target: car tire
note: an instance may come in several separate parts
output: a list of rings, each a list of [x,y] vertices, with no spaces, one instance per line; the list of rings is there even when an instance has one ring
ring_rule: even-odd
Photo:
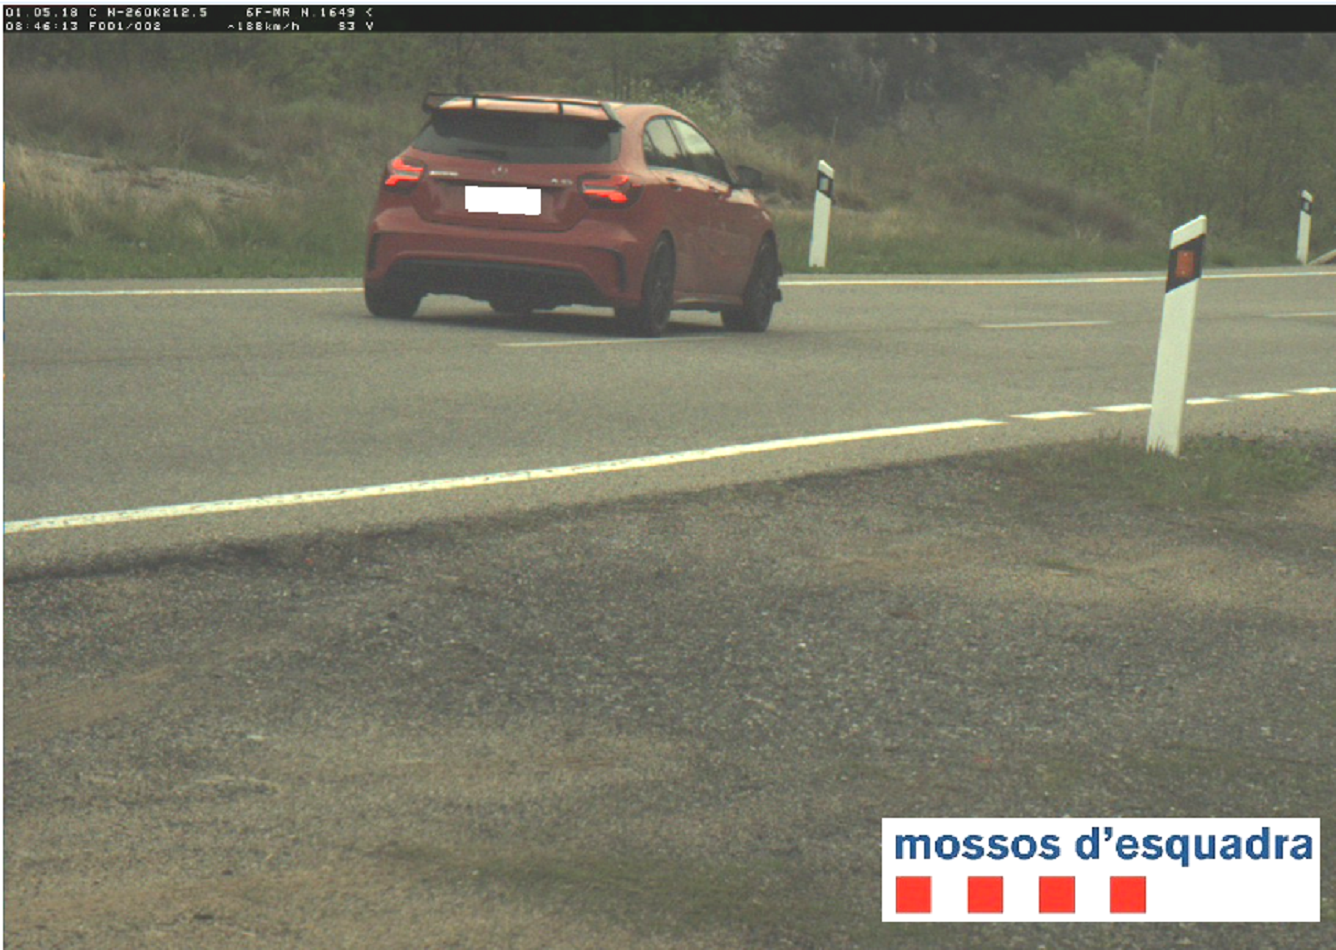
[[[738,308],[725,308],[721,314],[724,326],[729,330],[747,332],[763,332],[768,328],[774,305],[780,296],[778,284],[781,270],[776,246],[771,238],[765,238],[758,250],[743,296],[743,305]]]
[[[675,268],[675,254],[671,242],[666,238],[660,238],[651,253],[643,281],[640,305],[633,308],[618,309],[617,315],[629,332],[636,336],[657,337],[662,335],[670,319],[673,303],[676,273]]]
[[[387,319],[409,319],[415,315],[422,299],[422,294],[400,283],[389,280],[376,281],[366,280],[364,284],[364,298],[367,309],[375,317]]]

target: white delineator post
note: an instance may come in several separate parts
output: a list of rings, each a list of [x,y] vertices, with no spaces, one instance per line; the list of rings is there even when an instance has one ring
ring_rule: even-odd
[[[818,177],[814,203],[813,222],[809,255],[809,267],[824,268],[826,263],[834,185],[834,170],[826,161],[820,160],[818,166]]]
[[[1182,420],[1185,405],[1187,376],[1198,289],[1202,272],[1207,219],[1201,216],[1173,231],[1153,390],[1147,445],[1147,451],[1159,451],[1177,457],[1180,452]]]
[[[1313,195],[1306,190],[1300,192],[1300,211],[1298,231],[1297,254],[1297,259],[1300,264],[1307,265],[1309,256],[1311,228],[1311,214]]]

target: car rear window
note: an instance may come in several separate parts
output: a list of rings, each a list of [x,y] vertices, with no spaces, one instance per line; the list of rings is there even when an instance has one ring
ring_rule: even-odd
[[[465,158],[478,158],[514,164],[602,164],[612,162],[620,151],[620,128],[611,122],[524,113],[489,111],[442,111],[433,116],[414,142],[414,147],[430,153]]]

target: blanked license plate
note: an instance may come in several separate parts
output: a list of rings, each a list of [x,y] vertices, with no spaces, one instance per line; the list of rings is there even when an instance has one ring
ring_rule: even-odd
[[[475,213],[509,214],[533,216],[541,215],[541,189],[534,188],[503,186],[483,186],[465,185],[465,207],[468,212]]]

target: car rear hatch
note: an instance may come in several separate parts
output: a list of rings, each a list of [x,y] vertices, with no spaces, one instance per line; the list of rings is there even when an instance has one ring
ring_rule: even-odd
[[[591,101],[492,96],[448,97],[440,104],[423,103],[432,116],[401,160],[426,166],[420,186],[414,190],[413,203],[424,220],[459,226],[530,231],[565,231],[577,225],[592,208],[582,189],[582,182],[606,178],[620,151],[621,126],[609,105]]]

